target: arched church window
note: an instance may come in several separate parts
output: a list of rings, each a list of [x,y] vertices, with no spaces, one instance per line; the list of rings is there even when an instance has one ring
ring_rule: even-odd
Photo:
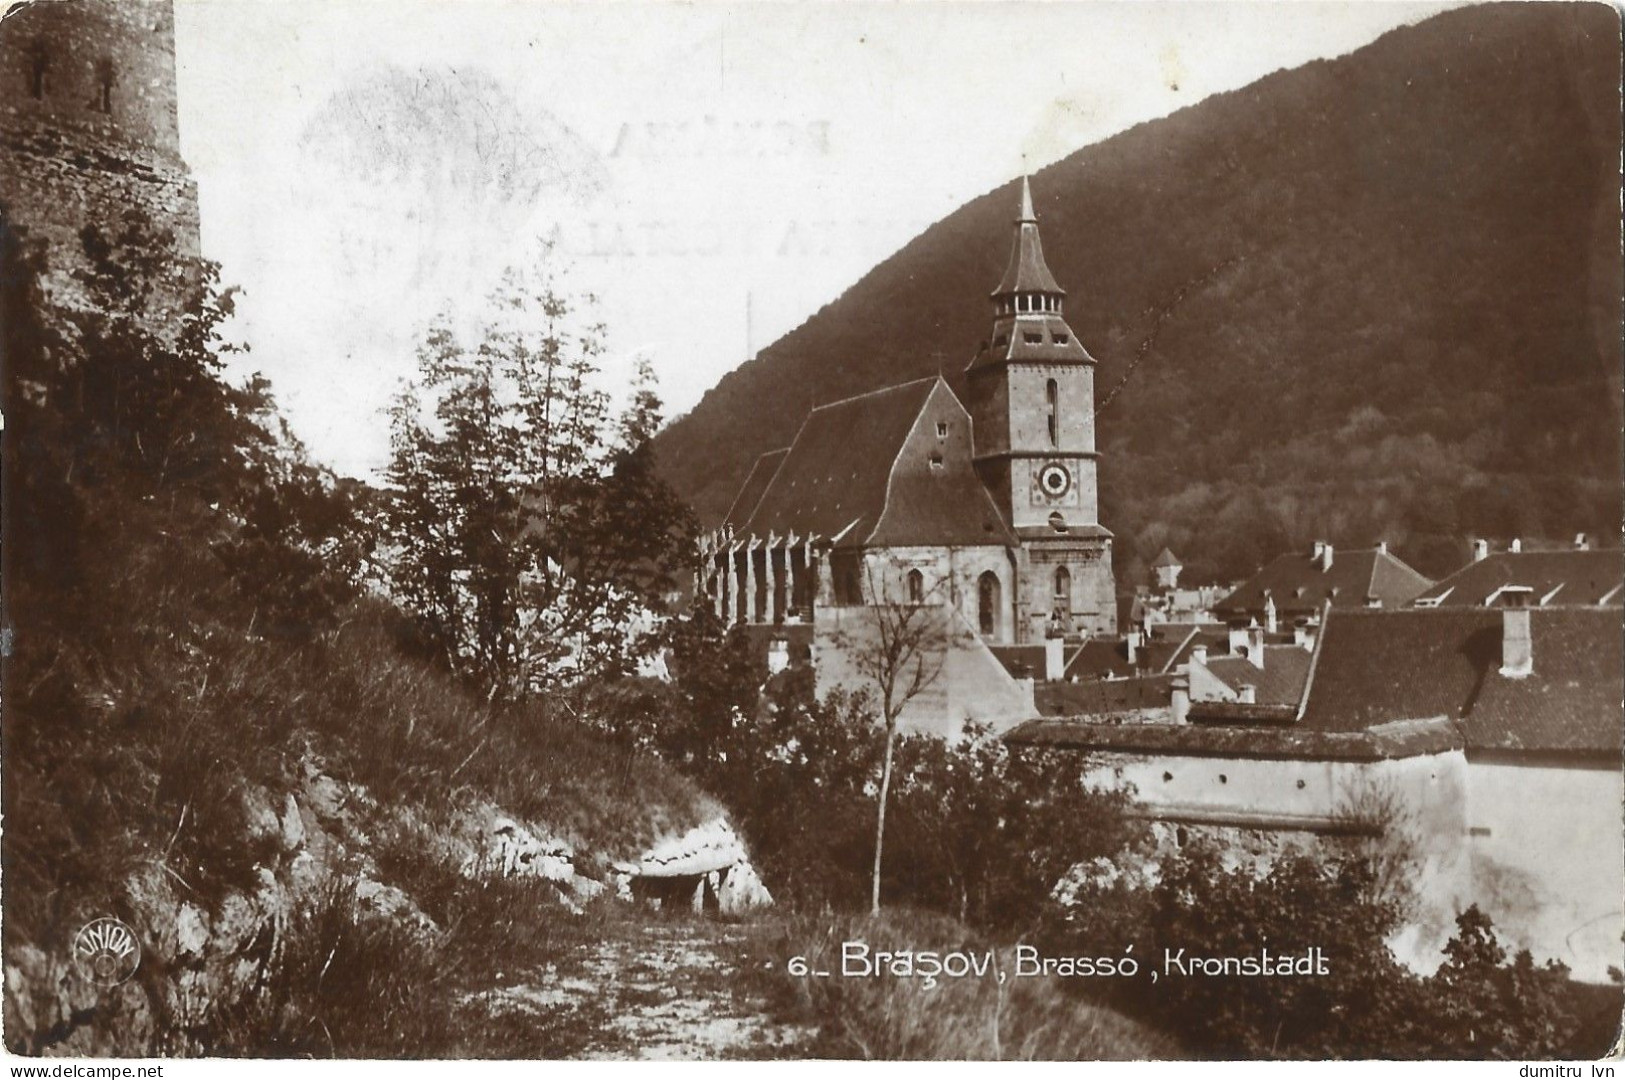
[[[907,585],[909,600],[911,604],[919,605],[924,603],[924,580],[922,572],[917,569],[911,569],[907,575]]]
[[[96,78],[99,89],[99,107],[102,112],[111,113],[112,89],[115,79],[115,70],[112,62],[109,58],[103,57],[96,62],[95,69]]]
[[[1071,577],[1068,568],[1064,566],[1058,566],[1054,574],[1054,594],[1057,599],[1069,598],[1071,594]]]
[[[1058,381],[1051,379],[1046,382],[1046,416],[1048,435],[1052,447],[1058,446],[1059,421],[1058,408]]]
[[[31,44],[28,53],[30,72],[30,88],[31,96],[37,99],[43,97],[47,88],[47,75],[49,67],[49,52],[43,42],[36,41]]]
[[[978,580],[978,623],[981,634],[985,637],[995,637],[999,623],[1000,583],[996,574],[991,571],[985,571]]]

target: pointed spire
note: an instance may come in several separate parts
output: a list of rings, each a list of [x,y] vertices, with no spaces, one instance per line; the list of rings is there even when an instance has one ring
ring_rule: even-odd
[[[992,294],[995,298],[1030,293],[1063,296],[1064,292],[1055,281],[1043,257],[1028,178],[1025,174],[1022,178],[1020,215],[1015,221],[1015,235],[1010,258],[1004,277]]]
[[[1009,261],[998,285],[990,295],[994,321],[992,332],[966,370],[972,372],[1007,363],[1095,363],[1064,319],[1064,291],[1053,276],[1044,258],[1028,175],[1021,176],[1019,215],[1014,221]]]

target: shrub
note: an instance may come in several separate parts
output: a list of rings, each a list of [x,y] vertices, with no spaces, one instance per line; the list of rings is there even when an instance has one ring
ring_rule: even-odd
[[[1277,957],[1319,948],[1329,970],[1327,976],[1166,975],[1156,980],[1091,981],[1082,991],[1163,1029],[1178,1031],[1194,1053],[1229,1058],[1397,1058],[1582,1057],[1606,1051],[1605,1035],[1590,1017],[1587,995],[1569,981],[1561,964],[1535,965],[1526,951],[1508,963],[1486,916],[1473,907],[1458,918],[1458,934],[1445,948],[1446,962],[1432,978],[1422,978],[1398,963],[1385,944],[1398,923],[1404,895],[1382,885],[1386,867],[1364,855],[1334,852],[1285,855],[1263,872],[1251,865],[1227,867],[1218,848],[1198,842],[1163,860],[1149,887],[1122,881],[1083,889],[1069,918],[1048,925],[1039,937],[1046,951],[1059,955],[1120,951],[1131,941],[1145,961],[1162,969],[1165,951],[1190,957],[1256,957],[1264,947]]]

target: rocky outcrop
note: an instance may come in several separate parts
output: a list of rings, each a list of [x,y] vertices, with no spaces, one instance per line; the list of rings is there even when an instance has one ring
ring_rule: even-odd
[[[772,897],[756,873],[743,843],[726,820],[719,817],[675,838],[657,844],[635,862],[617,864],[616,869],[624,878],[624,887],[662,905],[685,900],[695,911],[714,910],[724,914],[736,914],[771,904]]]
[[[635,858],[618,861],[607,851],[580,860],[574,845],[488,801],[472,802],[431,823],[413,808],[382,808],[363,787],[338,780],[307,759],[292,790],[276,793],[256,788],[243,791],[243,849],[260,855],[250,883],[207,902],[160,857],[138,862],[124,877],[115,915],[129,924],[141,946],[141,962],[128,982],[100,987],[74,964],[66,943],[9,941],[3,968],[7,1043],[26,1053],[93,1055],[204,1053],[232,1010],[253,999],[278,967],[300,915],[334,895],[353,907],[353,918],[384,920],[410,934],[432,936],[441,930],[402,886],[380,870],[375,855],[385,839],[408,846],[470,878],[530,876],[553,884],[565,909],[578,912],[599,896],[682,904],[695,910],[734,914],[772,903],[740,839],[722,816],[653,845]],[[582,865],[608,868],[596,877],[582,871]]]

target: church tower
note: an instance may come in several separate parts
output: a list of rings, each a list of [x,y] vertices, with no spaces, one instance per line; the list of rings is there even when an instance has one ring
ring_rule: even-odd
[[[1059,631],[1069,637],[1116,632],[1115,591],[1110,558],[1111,533],[1099,525],[1094,424],[1094,361],[1064,319],[1065,292],[1056,282],[1044,259],[1028,181],[1024,177],[1010,258],[1002,279],[992,293],[993,329],[967,370],[976,469],[1020,540],[1021,581],[1014,614],[1018,640],[1035,642]]]

